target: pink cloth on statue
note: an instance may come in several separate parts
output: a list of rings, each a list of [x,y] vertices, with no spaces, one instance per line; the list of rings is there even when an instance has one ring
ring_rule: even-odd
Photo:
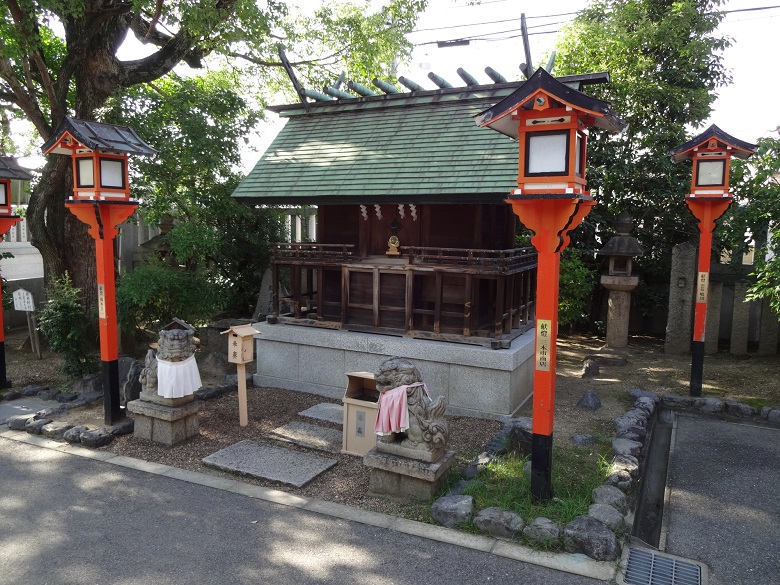
[[[419,382],[413,384],[400,386],[380,394],[377,415],[375,423],[375,434],[383,436],[398,432],[403,432],[409,428],[409,420],[406,389],[422,385],[427,397],[428,393],[424,383]]]
[[[179,398],[193,394],[202,384],[196,361],[194,356],[191,356],[183,361],[175,362],[157,359],[158,369],[157,375],[158,387],[157,395],[167,398]]]

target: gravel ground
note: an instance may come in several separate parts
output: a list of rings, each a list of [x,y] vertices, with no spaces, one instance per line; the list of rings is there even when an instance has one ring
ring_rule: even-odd
[[[581,378],[583,357],[601,350],[602,340],[584,336],[571,336],[559,339],[555,408],[555,442],[568,441],[574,434],[592,434],[608,439],[613,433],[612,421],[630,407],[627,397],[628,389],[638,388],[659,393],[687,394],[691,357],[664,355],[662,340],[632,337],[625,366],[602,366],[599,376],[587,379]],[[265,433],[294,420],[307,420],[297,414],[320,402],[338,402],[315,395],[272,388],[248,388],[249,425],[243,428],[238,425],[238,399],[235,393],[208,402],[200,415],[200,435],[180,445],[167,447],[129,436],[119,437],[104,450],[186,469],[226,476],[230,475],[206,467],[200,462],[203,458],[225,447],[247,439],[268,443]],[[776,356],[736,357],[723,352],[705,358],[704,395],[743,401],[758,401],[767,405],[780,405],[780,359]],[[428,506],[402,504],[366,495],[370,473],[359,457],[341,454],[336,465],[302,488],[241,477],[246,482],[368,509],[416,519],[426,519],[429,513]],[[32,383],[64,388],[67,382],[58,371],[61,359],[47,351],[41,361],[19,350],[24,334],[6,336],[8,374],[17,389]],[[457,454],[456,468],[464,468],[502,427],[497,421],[449,416],[450,446]],[[70,413],[67,420],[92,427],[103,426],[102,403]],[[601,398],[602,408],[594,412],[575,407],[578,401],[587,389],[595,389]],[[530,400],[521,410],[519,416],[531,416]],[[222,381],[204,376],[204,385],[217,384]]]

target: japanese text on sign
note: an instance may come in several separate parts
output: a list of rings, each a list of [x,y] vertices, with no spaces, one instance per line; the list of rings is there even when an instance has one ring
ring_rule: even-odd
[[[105,288],[103,284],[98,284],[98,300],[99,318],[107,318],[106,307],[105,292]]]
[[[551,350],[552,338],[552,324],[550,320],[537,320],[536,345],[536,370],[543,371],[550,371]]]
[[[706,303],[707,301],[708,286],[709,274],[708,272],[698,272],[697,291],[697,296],[696,303]]]
[[[32,312],[35,310],[34,302],[32,293],[24,289],[17,289],[13,294],[14,309],[19,311]]]

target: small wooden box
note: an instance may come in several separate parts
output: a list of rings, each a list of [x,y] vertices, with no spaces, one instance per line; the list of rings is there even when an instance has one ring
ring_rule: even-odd
[[[260,333],[250,325],[239,325],[233,326],[229,329],[223,332],[229,334],[228,341],[228,363],[245,364],[254,360],[254,335]]]
[[[350,372],[346,374],[348,382],[343,401],[343,432],[342,453],[363,456],[376,445],[375,424],[378,407],[379,394],[376,390],[376,384],[373,373],[365,372]]]

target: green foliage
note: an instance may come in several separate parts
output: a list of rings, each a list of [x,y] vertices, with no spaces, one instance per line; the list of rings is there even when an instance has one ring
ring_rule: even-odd
[[[557,75],[606,71],[610,73],[610,84],[586,88],[588,93],[611,102],[616,112],[630,124],[620,136],[594,129],[588,143],[587,184],[599,203],[574,234],[573,244],[592,250],[594,241],[621,211],[628,211],[636,221],[636,235],[646,254],[636,262],[640,270],[651,275],[667,275],[670,268],[672,246],[696,238],[698,234],[694,221],[684,205],[684,197],[690,186],[690,164],[672,164],[668,154],[690,138],[689,128],[698,126],[707,119],[716,96],[713,90],[731,82],[721,56],[729,41],[714,34],[723,14],[716,10],[722,0],[593,0],[565,31],[557,47],[555,71]]]
[[[193,272],[167,266],[157,262],[151,262],[136,268],[133,272],[123,275],[117,287],[117,311],[119,320],[124,330],[131,330],[135,327],[147,327],[156,331],[176,317],[194,326],[205,323],[223,306],[224,298],[222,288],[205,273],[200,271]]]
[[[578,515],[586,514],[591,501],[593,489],[603,483],[608,473],[608,466],[604,458],[581,447],[553,444],[552,482],[555,497],[549,501],[541,501],[533,498],[530,487],[531,481],[530,475],[524,472],[525,460],[510,456],[499,458],[480,471],[474,481],[464,490],[464,494],[474,496],[474,508],[478,510],[496,506],[515,512],[525,519],[531,519],[543,516],[559,524],[566,524]],[[554,548],[556,543],[549,543]]]
[[[93,352],[96,336],[94,320],[86,317],[80,289],[74,287],[67,273],[62,279],[54,279],[48,290],[48,299],[38,314],[39,327],[50,347],[56,352],[63,355],[64,360],[62,368],[63,372],[75,379],[94,372],[99,368],[99,360]]]
[[[576,323],[588,319],[589,302],[596,284],[596,273],[594,269],[588,267],[583,261],[578,250],[567,247],[561,254],[560,267],[559,306],[558,323],[563,326]]]

